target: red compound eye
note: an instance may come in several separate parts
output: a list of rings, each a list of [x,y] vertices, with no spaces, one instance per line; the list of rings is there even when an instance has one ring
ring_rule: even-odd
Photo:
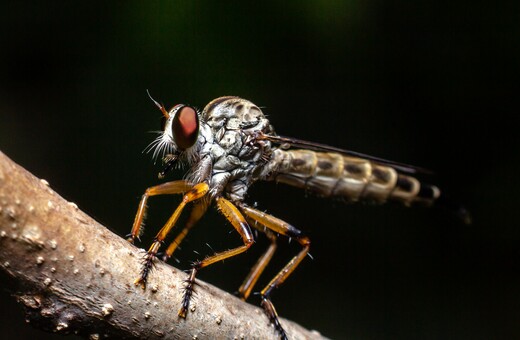
[[[197,113],[195,109],[189,106],[182,106],[176,111],[175,116],[172,123],[172,131],[174,140],[178,148],[182,150],[186,150],[195,144],[198,136],[199,126],[199,122]]]

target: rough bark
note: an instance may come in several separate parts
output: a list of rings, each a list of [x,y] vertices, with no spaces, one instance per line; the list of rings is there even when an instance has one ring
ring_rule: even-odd
[[[73,203],[66,201],[51,189],[46,181],[38,179],[0,152],[0,273],[18,301],[24,305],[27,319],[36,327],[51,332],[80,334],[93,339],[107,337],[128,338],[203,339],[278,338],[276,333],[261,309],[240,300],[234,296],[199,280],[187,319],[177,318],[177,310],[180,305],[182,290],[186,274],[179,270],[159,261],[150,276],[148,287],[144,290],[133,285],[133,281],[138,274],[143,253],[138,249],[104,227],[83,212]],[[321,339],[320,333],[309,331],[290,321],[281,319],[290,339]]]

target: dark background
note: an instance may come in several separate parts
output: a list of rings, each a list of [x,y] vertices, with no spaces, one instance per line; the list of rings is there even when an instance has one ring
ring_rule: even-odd
[[[466,227],[446,210],[388,206],[347,205],[306,195],[297,189],[262,182],[251,188],[249,203],[258,202],[258,206],[306,231],[312,240],[311,256],[272,297],[281,315],[332,338],[371,339],[508,339],[520,337],[520,229],[518,225],[519,162],[516,97],[520,63],[518,5],[499,5],[488,2],[387,2],[343,1],[246,4],[239,2],[113,2],[104,4],[15,2],[0,6],[0,150],[38,176],[49,181],[52,188],[122,236],[129,232],[139,199],[146,187],[159,183],[156,176],[160,169],[143,150],[154,138],[162,116],[146,95],[146,89],[168,107],[184,102],[203,108],[208,101],[223,95],[239,95],[261,106],[279,133],[434,169],[439,175],[432,179],[447,189],[473,212],[474,224]],[[228,223],[213,211],[197,227],[177,254],[180,268],[212,251],[240,244]],[[250,253],[203,270],[199,277],[233,293],[267,243],[261,236]],[[51,336],[25,325],[22,310],[4,290],[0,296],[2,338],[37,339]],[[151,237],[178,202],[178,196],[151,199],[147,233],[139,247],[147,247]],[[300,248],[283,240],[271,269],[262,279],[263,284]],[[179,171],[168,178],[181,178]]]

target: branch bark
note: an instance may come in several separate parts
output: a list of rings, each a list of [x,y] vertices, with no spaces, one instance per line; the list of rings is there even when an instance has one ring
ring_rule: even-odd
[[[211,285],[199,280],[196,293],[191,304],[191,310],[186,319],[178,319],[176,311],[180,304],[185,273],[159,261],[150,276],[148,288],[144,290],[132,284],[140,269],[142,252],[98,223],[82,211],[73,203],[66,201],[51,189],[46,181],[38,179],[0,152],[0,275],[8,277],[8,287],[25,308],[27,320],[39,329],[66,334],[75,333],[94,339],[104,337],[162,339],[277,338],[277,334],[260,308],[251,305]],[[281,319],[290,339],[323,339],[317,331],[309,331],[290,321]]]

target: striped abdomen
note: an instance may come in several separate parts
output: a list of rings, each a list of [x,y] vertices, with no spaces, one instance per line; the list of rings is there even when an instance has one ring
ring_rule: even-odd
[[[340,197],[350,201],[356,201],[361,200],[381,203],[391,200],[400,201],[407,205],[417,202],[432,204],[440,195],[440,190],[435,186],[420,183],[416,178],[399,173],[392,167],[382,165],[360,158],[347,156],[337,153],[316,152],[308,150],[283,150],[277,149],[275,158],[279,165],[276,172],[271,175],[270,179],[304,189],[325,197]]]

